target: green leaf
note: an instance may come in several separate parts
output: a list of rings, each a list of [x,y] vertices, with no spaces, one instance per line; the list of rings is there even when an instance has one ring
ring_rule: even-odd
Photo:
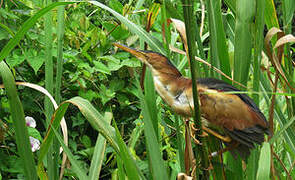
[[[30,28],[38,21],[38,19],[51,10],[57,6],[71,4],[76,3],[74,2],[55,2],[57,3],[53,3],[37,12],[35,15],[30,18],[21,26],[19,30],[15,35],[5,46],[1,51],[0,54],[0,63],[5,57],[9,56],[8,55],[11,51],[19,42]]]
[[[105,22],[101,24],[106,28],[109,33],[110,31],[110,35],[114,37],[116,41],[117,40],[123,40],[129,37],[129,31],[125,29],[120,25],[116,25],[108,22]]]
[[[252,44],[251,25],[253,25],[253,20],[255,16],[255,1],[253,0],[250,0],[246,1],[237,1],[236,7],[237,11],[236,14],[235,37],[235,41],[234,48],[235,46],[234,57],[234,79],[238,82],[242,83],[243,85],[247,86],[247,83],[249,75],[249,70],[251,61]]]
[[[273,27],[275,27],[279,28],[279,25],[276,11],[275,7],[274,2],[273,0],[268,0],[266,1],[265,2],[265,14],[264,12],[265,18],[265,22],[267,26],[267,29],[269,29]]]
[[[257,171],[257,175],[256,179],[259,180],[264,180],[269,179],[270,175],[271,156],[271,154],[270,143],[264,142],[261,151],[259,161],[258,169]]]
[[[123,5],[117,0],[110,0],[109,3],[110,8],[111,8],[121,14],[122,14],[123,10]]]
[[[65,145],[62,138],[59,134],[55,128],[56,127],[52,127],[53,132],[55,135],[58,141],[67,155],[70,162],[71,162],[72,168],[75,173],[79,179],[88,179],[85,171],[83,171],[83,167],[82,169],[78,161],[71,152],[69,148]]]
[[[149,113],[154,112],[151,108],[152,106],[148,105],[147,98],[149,97],[144,97],[138,82],[137,82],[139,97],[141,102],[142,112],[142,113],[144,117],[143,121],[144,123],[144,131],[146,142],[149,160],[150,167],[153,179],[161,180],[161,179],[165,180],[169,178],[168,177],[165,166],[164,165],[164,161],[162,158],[161,152],[160,150],[160,146],[156,132],[159,130],[155,130],[154,123],[152,117],[155,117],[155,114],[152,115]]]
[[[79,95],[80,96],[90,101],[92,101],[94,99],[99,97],[99,94],[96,92],[90,89],[91,90],[88,90],[80,89],[78,93]]]
[[[210,43],[210,60],[212,65],[221,69],[226,75],[231,76],[230,63],[229,59],[228,48],[225,35],[224,27],[221,14],[221,2],[219,1],[211,0],[207,0],[208,12],[209,23]],[[222,79],[228,82],[230,81],[224,77],[222,77]],[[220,76],[218,75],[214,73],[214,76]],[[211,75],[213,75],[213,71],[211,71]]]
[[[162,54],[165,55],[166,53],[161,44],[158,40],[154,38],[143,29],[139,26],[130,21],[126,18],[115,11],[111,9],[103,4],[96,1],[87,1],[92,4],[100,7],[108,11],[118,18],[124,25],[126,25],[131,32],[138,35],[141,38],[147,42],[147,43],[153,50]]]
[[[140,61],[139,61],[135,58],[128,58],[130,59],[123,60],[121,64],[128,67],[140,67],[141,65]]]
[[[83,135],[81,141],[86,148],[90,148],[91,146],[91,138],[90,140],[89,136],[85,135]]]
[[[32,49],[30,49],[26,52],[25,50],[24,54],[25,52],[25,56],[27,59],[27,61],[29,64],[34,70],[34,71],[36,75],[38,71],[43,64],[45,60],[45,57],[44,52],[37,53],[37,51]]]
[[[12,118],[15,131],[15,135],[18,152],[18,153],[21,158],[23,163],[24,173],[25,177],[28,179],[33,179],[31,180],[37,179],[37,174],[34,161],[32,152],[25,120],[25,117],[22,105],[17,93],[15,82],[12,74],[5,62],[0,62],[0,74],[2,78],[8,98],[8,99],[10,106],[10,110]]]
[[[123,140],[117,127],[115,125],[116,129],[116,137],[118,144],[120,150],[118,154],[119,154],[120,158],[123,160],[125,169],[126,169],[126,173],[128,177],[128,179],[137,180],[142,179],[143,177],[135,163],[135,161],[132,156]]]
[[[94,63],[96,70],[102,73],[110,75],[111,73],[111,72],[107,66],[99,61],[95,61],[92,63]]]
[[[100,134],[97,139],[93,154],[92,161],[91,159],[91,164],[89,170],[89,179],[91,180],[95,180],[99,179],[99,176],[101,168],[103,163],[104,155],[106,147],[106,139]],[[113,117],[111,113],[105,113],[105,119],[110,125],[111,121],[112,117]]]
[[[30,127],[26,127],[28,128],[28,132],[29,136],[31,136],[39,140],[40,141],[42,141],[42,138],[38,130],[34,128]]]
[[[112,56],[104,56],[100,57],[97,59],[101,59],[106,61],[107,63],[108,69],[111,71],[116,71],[120,69],[123,65],[121,65],[120,60]]]
[[[8,65],[12,68],[22,63],[25,59],[25,57],[21,54],[20,50],[15,50],[17,51],[14,51],[12,56],[6,58],[6,61]]]

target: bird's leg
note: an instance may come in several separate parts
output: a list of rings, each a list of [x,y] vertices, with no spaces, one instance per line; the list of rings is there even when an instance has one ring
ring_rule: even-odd
[[[222,149],[218,151],[214,152],[209,155],[209,158],[212,158],[218,155],[224,154],[223,153],[231,150],[236,148],[239,144],[239,142],[235,142],[225,148]]]
[[[228,143],[231,142],[231,138],[229,136],[225,136],[221,135],[218,133],[204,126],[201,128],[208,133],[222,140],[223,141]]]
[[[231,138],[227,136],[220,135],[220,134],[204,126],[202,126],[202,129],[207,132],[204,132],[203,132],[202,136],[208,136],[208,134],[206,133],[208,133],[222,140],[223,141],[228,143],[231,142]],[[198,131],[198,129],[194,127],[194,124],[191,125],[193,131]]]
[[[197,131],[196,127],[195,129],[193,125],[195,123],[190,123],[189,126],[190,128],[188,129],[192,129],[190,131],[190,135],[194,141],[195,143],[196,144],[201,145],[200,141],[195,138],[195,131]]]

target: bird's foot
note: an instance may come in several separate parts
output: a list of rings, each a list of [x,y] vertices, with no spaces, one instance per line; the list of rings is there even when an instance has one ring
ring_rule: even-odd
[[[208,136],[208,134],[210,134],[218,138],[223,141],[228,143],[232,141],[232,140],[229,136],[225,136],[221,135],[218,133],[204,126],[202,126],[203,131],[201,135],[199,136],[204,137]],[[194,125],[194,123],[191,123],[192,134],[194,135],[194,132],[201,130],[197,128]],[[192,137],[194,137],[193,135]]]
[[[195,123],[191,123],[190,125],[192,130],[192,134],[194,134],[194,132],[196,132],[200,130],[200,129],[195,127],[194,124]],[[202,134],[198,136],[203,137],[207,137],[208,135],[206,132],[202,131]],[[202,127],[202,129],[203,129],[203,128]]]

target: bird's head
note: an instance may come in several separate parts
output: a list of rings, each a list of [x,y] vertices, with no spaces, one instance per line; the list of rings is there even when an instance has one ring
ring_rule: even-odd
[[[179,72],[169,60],[168,58],[163,55],[162,54],[151,51],[144,51],[135,49],[121,44],[115,43],[113,43],[113,45],[121,49],[130,53],[136,57],[141,61],[151,68],[153,70],[159,72],[172,74],[172,73],[178,76],[181,76],[180,72]]]

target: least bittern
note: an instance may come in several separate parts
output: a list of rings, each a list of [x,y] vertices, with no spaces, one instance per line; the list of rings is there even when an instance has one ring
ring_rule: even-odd
[[[244,158],[250,154],[250,149],[254,147],[254,143],[261,144],[264,140],[264,133],[269,134],[269,126],[264,115],[250,97],[245,94],[227,94],[221,92],[227,92],[240,91],[240,90],[220,80],[212,78],[201,78],[197,80],[197,89],[199,96],[201,115],[207,121],[206,126],[207,126],[218,130],[231,138],[221,138],[227,144],[236,144],[236,148],[231,151],[233,152],[237,152]],[[192,80],[183,76],[169,60],[168,58],[161,54],[155,52],[138,50],[116,43],[114,45],[130,53],[135,56],[144,63],[151,69],[156,90],[163,100],[177,113],[183,116],[188,117],[192,116],[192,111],[194,108],[192,92]]]

